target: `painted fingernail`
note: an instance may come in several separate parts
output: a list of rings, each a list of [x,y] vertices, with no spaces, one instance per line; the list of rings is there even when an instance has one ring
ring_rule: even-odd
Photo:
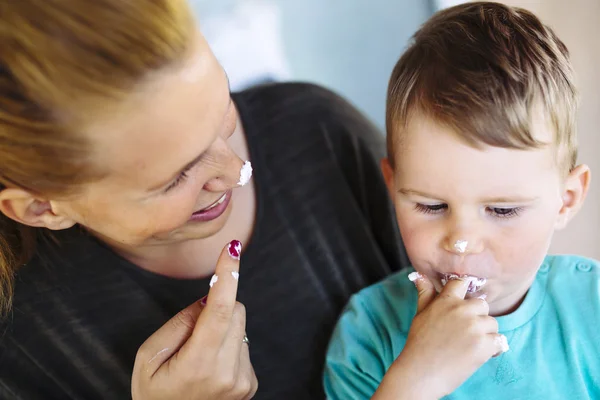
[[[239,273],[236,271],[232,271],[231,274],[236,281],[239,280]]]
[[[205,296],[200,300],[200,304],[203,306],[206,306],[207,302],[207,297],[209,296]]]
[[[509,349],[509,347],[506,336],[501,334],[498,334],[495,339],[496,343],[500,348],[502,353],[504,353],[508,351]]]
[[[408,275],[408,279],[412,282],[414,282],[420,279],[422,279],[422,275],[419,272],[415,271],[413,272],[412,272]]]
[[[218,281],[218,277],[216,274],[212,276],[210,281],[209,284],[210,287],[214,287],[212,286]]]
[[[227,249],[229,254],[232,258],[236,260],[240,260],[240,258],[242,246],[241,242],[237,240],[232,240],[229,244]]]

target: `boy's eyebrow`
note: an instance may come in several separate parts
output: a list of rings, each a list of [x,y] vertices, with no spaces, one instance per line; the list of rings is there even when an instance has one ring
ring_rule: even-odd
[[[439,197],[429,194],[415,190],[402,188],[398,190],[398,194],[399,193],[406,196],[413,195],[415,195],[421,197],[435,199],[439,198]]]
[[[512,197],[507,196],[503,197],[492,197],[481,200],[482,203],[532,203],[538,200],[540,198],[535,196],[531,197],[521,196],[516,196]],[[430,194],[423,192],[411,189],[406,189],[402,188],[397,191],[403,195],[408,196],[412,195],[431,199],[441,199],[441,197]]]
[[[514,197],[497,197],[484,199],[482,202],[485,203],[522,203],[532,203],[538,200],[540,198],[538,197],[530,197],[516,196]]]

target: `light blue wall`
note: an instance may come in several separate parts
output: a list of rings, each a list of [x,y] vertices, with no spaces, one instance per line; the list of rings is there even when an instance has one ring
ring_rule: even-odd
[[[432,13],[431,1],[425,0],[191,0],[201,23],[212,15],[220,14],[243,3],[247,7],[250,1],[266,2],[278,7],[280,40],[288,71],[287,79],[309,81],[329,87],[346,97],[370,117],[380,128],[384,128],[385,97],[389,76],[394,65],[413,33]],[[252,56],[246,52],[240,63],[253,63]],[[228,63],[237,62],[228,57]]]
[[[384,127],[385,99],[388,80],[394,65],[406,46],[410,37],[429,16],[431,12],[428,1],[422,0],[301,0],[297,1],[279,0],[282,11],[282,30],[288,62],[293,77],[322,84],[335,90],[349,99],[362,110],[380,127]]]

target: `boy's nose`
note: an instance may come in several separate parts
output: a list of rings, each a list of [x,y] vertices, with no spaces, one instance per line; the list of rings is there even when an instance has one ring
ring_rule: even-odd
[[[443,245],[445,250],[454,254],[461,255],[477,254],[483,252],[483,244],[481,239],[478,235],[464,231],[458,231],[446,236]]]

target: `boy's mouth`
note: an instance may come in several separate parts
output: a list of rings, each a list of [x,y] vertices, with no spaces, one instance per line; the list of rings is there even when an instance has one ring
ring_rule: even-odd
[[[486,278],[481,278],[473,276],[467,275],[460,275],[453,273],[442,274],[441,280],[442,286],[446,285],[448,281],[455,279],[460,279],[470,282],[467,290],[468,293],[474,293],[479,291],[487,282]]]

